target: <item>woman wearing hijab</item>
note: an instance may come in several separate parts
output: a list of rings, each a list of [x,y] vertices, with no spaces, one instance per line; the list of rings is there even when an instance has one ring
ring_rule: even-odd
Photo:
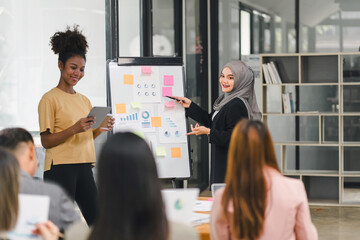
[[[217,183],[223,183],[225,177],[227,165],[227,156],[230,139],[234,127],[242,118],[255,119],[261,119],[261,115],[256,101],[254,89],[254,75],[252,70],[242,61],[236,60],[226,64],[222,70],[219,80],[223,94],[214,102],[213,110],[210,114],[191,101],[190,99],[183,97],[173,97],[179,100],[177,102],[186,108],[186,116],[190,117],[201,124],[201,126],[197,123],[194,128],[191,124],[191,131],[186,135],[208,135],[211,146],[211,169],[210,184]]]

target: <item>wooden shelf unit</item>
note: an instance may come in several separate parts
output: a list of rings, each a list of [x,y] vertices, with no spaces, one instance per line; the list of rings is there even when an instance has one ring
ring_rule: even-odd
[[[298,54],[261,54],[261,65],[273,61],[279,73],[282,83],[274,84],[266,84],[262,66],[260,71],[261,79],[261,92],[262,98],[261,105],[264,121],[268,126],[273,137],[280,169],[285,176],[297,178],[303,181],[308,195],[309,204],[313,205],[360,206],[360,53],[302,53]],[[284,113],[282,93],[291,92],[295,108],[293,113]]]

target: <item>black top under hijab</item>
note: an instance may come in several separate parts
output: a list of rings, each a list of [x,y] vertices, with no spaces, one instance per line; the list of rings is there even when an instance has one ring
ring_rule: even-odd
[[[238,122],[243,118],[248,118],[248,111],[243,101],[239,98],[234,98],[223,106],[213,119],[212,118],[214,111],[209,114],[193,102],[192,101],[190,107],[185,109],[186,113],[186,116],[190,117],[204,126],[210,128],[209,142],[211,143],[211,165],[210,184],[215,183],[223,183],[225,178],[227,163],[227,157],[230,140],[233,129]]]

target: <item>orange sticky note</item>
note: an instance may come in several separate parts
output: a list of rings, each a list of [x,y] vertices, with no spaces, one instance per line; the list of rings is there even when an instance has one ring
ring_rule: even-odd
[[[116,104],[116,112],[117,114],[121,114],[126,113],[126,104]]]
[[[153,117],[151,118],[152,126],[153,127],[160,127],[162,126],[161,117]]]
[[[134,77],[135,76],[131,75],[124,74],[124,84],[129,85],[133,85],[134,83]]]
[[[181,148],[179,147],[174,147],[176,148],[171,148],[171,157],[174,158],[180,158],[181,156]]]

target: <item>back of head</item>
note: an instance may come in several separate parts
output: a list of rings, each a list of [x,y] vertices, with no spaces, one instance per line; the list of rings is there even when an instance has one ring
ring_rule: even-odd
[[[273,143],[269,132],[266,126],[260,121],[255,121],[244,119],[236,125],[233,131],[230,143],[228,155],[228,164],[226,178],[226,185],[222,201],[224,215],[229,216],[228,209],[230,200],[234,206],[233,223],[232,230],[232,234],[240,239],[255,239],[259,238],[262,232],[264,222],[266,202],[266,185],[265,178],[263,171],[265,167],[271,167],[278,170]]]
[[[160,189],[160,184],[158,179],[155,161],[153,156],[146,142],[135,134],[128,133],[117,133],[109,138],[102,148],[98,165],[98,175],[99,205],[97,218],[95,222],[93,231],[89,239],[120,239],[127,240],[148,239],[165,240],[167,236],[167,223],[162,199]]]
[[[83,57],[86,61],[86,56],[88,45],[86,38],[79,29],[79,25],[74,25],[72,30],[68,25],[65,31],[61,32],[61,31],[56,32],[51,38],[50,41],[51,48],[55,54],[59,54],[59,60],[65,65],[67,60],[72,57],[77,55]]]
[[[19,182],[19,166],[17,161],[13,155],[9,151],[5,149],[0,147],[0,231],[8,231],[14,227],[17,219],[18,211],[18,204]]]
[[[11,151],[11,152],[15,153],[20,150],[19,148],[22,142],[23,143],[34,143],[34,141],[31,134],[26,130],[22,128],[6,128],[0,131],[0,146],[5,148]]]

